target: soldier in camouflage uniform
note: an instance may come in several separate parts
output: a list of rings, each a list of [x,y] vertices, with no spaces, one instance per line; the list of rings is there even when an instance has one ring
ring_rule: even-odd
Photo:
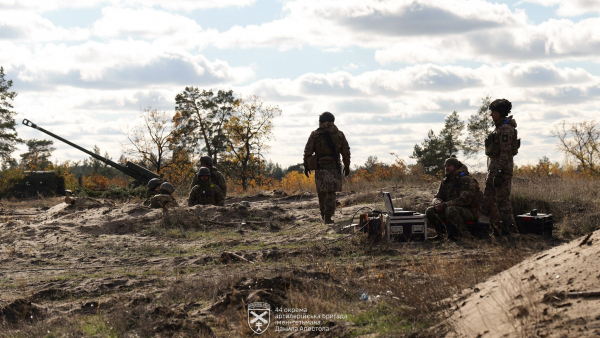
[[[319,128],[313,131],[310,136],[305,147],[304,154],[304,161],[305,175],[309,178],[308,159],[315,153],[317,157],[317,168],[315,172],[315,180],[321,214],[325,224],[330,224],[334,223],[332,219],[336,206],[336,192],[342,191],[342,173],[339,155],[341,154],[344,167],[344,175],[348,176],[350,172],[350,148],[344,134],[334,125],[335,117],[330,112],[325,112],[319,116]]]
[[[200,168],[204,167],[210,169],[210,176],[212,183],[217,185],[219,187],[224,199],[226,196],[227,190],[227,186],[226,181],[224,175],[213,166],[213,162],[211,157],[207,156],[202,156],[200,160]],[[191,189],[198,184],[199,178],[199,171],[193,178],[190,188]]]
[[[146,197],[148,199],[158,194],[158,190],[162,183],[164,183],[161,179],[157,178],[153,178],[148,182],[147,186]]]
[[[434,228],[439,235],[443,236],[445,235],[451,238],[458,237],[472,237],[467,230],[465,222],[470,221],[476,221],[481,212],[481,207],[479,199],[480,189],[477,181],[470,175],[466,166],[453,156],[445,161],[445,170],[446,178],[441,183],[438,190],[432,202],[433,206],[426,209],[426,215],[428,224]],[[447,228],[442,221],[447,221],[446,226],[451,224],[452,228]]]
[[[224,197],[219,186],[211,182],[211,173],[209,169],[205,167],[199,169],[197,185],[192,188],[188,200],[188,206],[201,205],[215,205],[224,206]]]
[[[490,115],[495,125],[495,130],[489,135],[485,141],[485,151],[488,158],[488,169],[484,194],[483,211],[484,215],[490,217],[490,221],[498,234],[504,234],[517,232],[516,226],[510,201],[511,186],[513,173],[513,156],[516,155],[520,146],[520,141],[517,137],[516,122],[512,116],[508,116],[511,110],[512,106],[511,102],[505,99],[497,99],[490,104],[489,109],[491,111]]]
[[[159,194],[154,196],[148,200],[144,202],[144,205],[148,206],[152,208],[166,208],[177,207],[179,206],[175,199],[172,196],[173,191],[174,193],[175,188],[172,184],[168,182],[163,182],[160,186],[158,190]]]

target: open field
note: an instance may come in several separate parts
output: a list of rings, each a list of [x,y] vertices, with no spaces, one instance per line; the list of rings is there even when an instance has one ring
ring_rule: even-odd
[[[139,200],[121,201],[82,198],[70,206],[55,198],[19,202],[3,201],[0,223],[0,337],[236,337],[255,336],[248,324],[246,304],[265,301],[274,309],[305,309],[309,315],[333,315],[311,325],[322,332],[290,331],[276,332],[275,312],[271,313],[270,327],[260,336],[389,337],[403,336],[426,337],[460,334],[460,328],[438,324],[454,313],[455,305],[473,293],[477,285],[534,255],[595,230],[597,222],[597,181],[570,180],[516,179],[513,200],[518,213],[534,208],[553,213],[557,218],[554,238],[520,235],[469,242],[429,242],[424,244],[404,245],[371,242],[361,234],[348,236],[342,229],[361,206],[384,209],[380,191],[391,191],[396,206],[423,212],[432,197],[439,183],[415,180],[398,184],[380,183],[339,194],[335,227],[321,224],[315,193],[305,191],[282,193],[266,192],[228,198],[225,207],[182,207],[169,210],[150,209],[142,206]],[[297,328],[297,322],[279,327]],[[239,204],[241,200],[250,202],[249,208]]]

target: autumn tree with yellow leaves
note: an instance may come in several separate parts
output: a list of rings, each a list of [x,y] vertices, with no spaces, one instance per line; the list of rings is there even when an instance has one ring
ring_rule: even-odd
[[[258,166],[264,163],[264,153],[268,151],[269,147],[267,142],[273,138],[273,122],[274,118],[281,116],[282,112],[278,106],[265,105],[258,96],[250,96],[248,99],[240,100],[239,104],[232,111],[231,117],[224,123],[223,127],[227,148],[222,160],[225,164],[227,174],[231,175],[238,179],[242,187],[243,191],[247,191],[249,182],[262,172]]]

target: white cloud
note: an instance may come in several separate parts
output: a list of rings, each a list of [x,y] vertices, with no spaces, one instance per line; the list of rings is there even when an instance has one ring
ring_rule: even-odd
[[[76,46],[56,45],[48,44],[30,51],[21,59],[13,61],[6,66],[17,73],[17,78],[27,86],[44,87],[48,90],[57,85],[64,85],[78,87],[112,88],[161,86],[167,83],[206,85],[227,82],[234,83],[247,80],[255,74],[249,67],[231,67],[227,62],[218,60],[210,61],[201,55],[195,55],[185,52],[170,53],[152,43],[141,41],[116,41],[107,43],[91,42]]]
[[[471,31],[480,31],[497,27],[525,25],[526,17],[522,12],[513,13],[506,5],[491,4],[480,0],[453,0],[443,1],[423,0],[417,1],[409,0],[393,1],[361,0],[341,1],[301,0],[284,3],[285,18],[258,25],[250,25],[246,27],[237,26],[220,35],[216,45],[222,49],[234,46],[247,48],[252,47],[275,47],[282,50],[300,47],[304,45],[321,46],[331,50],[341,47],[359,45],[363,47],[373,48],[386,46],[402,37],[412,36],[460,34]]]
[[[187,37],[196,35],[203,32],[202,28],[193,20],[183,16],[148,8],[138,9],[107,7],[102,9],[102,18],[95,22],[93,26],[93,33],[97,36],[104,38],[125,38],[130,37],[136,39],[154,39],[163,37],[167,37],[171,38],[175,35],[179,35],[183,34]]]
[[[591,12],[600,12],[600,0],[571,0],[567,1],[561,0],[525,0],[521,2],[536,3],[548,7],[558,6],[556,11],[558,15],[565,16],[577,16],[590,13]]]
[[[79,41],[88,39],[90,35],[88,30],[79,28],[75,28],[67,29],[55,26],[48,20],[43,18],[37,14],[29,11],[11,10],[3,10],[2,17],[0,24],[0,40],[25,41],[29,41],[33,40],[38,42],[62,40],[63,41]]]
[[[558,60],[565,59],[582,60],[586,59],[597,60],[597,56],[600,51],[600,18],[591,18],[575,23],[569,20],[557,20],[551,19],[541,25],[512,28],[502,28],[494,30],[468,33],[455,36],[443,37],[434,37],[426,39],[407,38],[388,47],[376,51],[376,60],[384,64],[395,62],[417,63],[422,62],[438,62],[442,63],[460,60],[473,60],[485,62],[499,62],[526,60]]]
[[[167,1],[157,0],[87,0],[83,1],[63,0],[0,0],[0,9],[25,9],[40,12],[55,10],[59,8],[74,8],[95,7],[108,4],[114,6],[155,7],[157,6],[169,10],[184,10],[188,11],[198,9],[216,8],[233,7],[243,7],[253,5],[257,0],[171,0]]]

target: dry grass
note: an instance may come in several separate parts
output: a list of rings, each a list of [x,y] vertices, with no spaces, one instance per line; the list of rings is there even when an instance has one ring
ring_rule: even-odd
[[[205,337],[254,336],[247,324],[245,305],[257,299],[267,299],[274,304],[291,308],[307,308],[311,313],[342,314],[348,318],[325,323],[331,330],[327,337],[352,337],[373,333],[383,336],[407,336],[436,337],[443,333],[431,329],[447,312],[451,297],[514,265],[530,255],[555,245],[557,241],[531,236],[525,236],[464,243],[430,243],[404,246],[370,242],[358,235],[331,245],[304,242],[293,248],[279,248],[282,257],[272,259],[256,260],[256,264],[240,262],[225,264],[215,260],[193,272],[169,271],[148,275],[145,286],[104,296],[100,310],[92,313],[47,316],[37,320],[0,323],[0,337],[151,337],[156,336]],[[596,213],[600,181],[593,180],[522,178],[516,177],[513,184],[513,205],[518,214],[534,209],[555,214],[556,236],[565,238],[590,231],[600,219],[600,213]],[[381,190],[394,191],[398,207],[423,212],[437,188],[438,181],[409,178],[399,182],[358,183],[344,188],[357,193],[345,197],[346,204],[359,206],[363,203],[382,203],[378,195]],[[180,215],[151,234],[157,242],[157,247],[147,247],[150,256],[171,254],[173,250],[163,250],[160,241],[175,238],[182,241],[194,241],[207,231],[213,241],[227,243],[235,229],[222,227],[212,230],[197,219],[188,219]],[[3,207],[13,209],[38,208],[43,204],[50,206],[59,202],[60,198],[26,201],[3,201]],[[284,223],[278,231],[279,235],[295,237],[299,228]],[[258,243],[238,250],[243,254],[258,255],[264,250]],[[265,287],[258,290],[244,288],[249,279]],[[310,224],[300,231],[322,231],[325,226]],[[271,231],[265,227],[251,230],[266,237]],[[282,335],[270,329],[261,337],[278,337]],[[27,280],[18,280],[17,288],[27,288]],[[482,189],[485,180],[477,177]],[[79,297],[75,302],[90,301]],[[199,313],[208,307],[206,314]],[[533,313],[528,320],[536,319]],[[527,307],[525,296],[523,306]]]

